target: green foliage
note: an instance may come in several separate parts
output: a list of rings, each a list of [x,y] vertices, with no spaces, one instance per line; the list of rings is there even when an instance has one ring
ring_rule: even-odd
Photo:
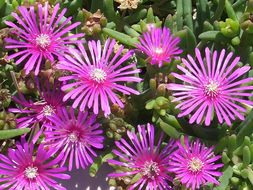
[[[225,189],[231,189],[236,188],[241,189],[245,188],[252,189],[253,187],[253,135],[249,136],[245,136],[242,142],[240,138],[241,137],[234,135],[224,137],[220,142],[217,147],[217,149],[222,150],[222,161],[224,164],[223,171],[223,175],[220,179],[221,185],[214,190]]]
[[[134,130],[134,127],[126,122],[124,119],[116,117],[108,119],[107,119],[104,124],[104,125],[106,128],[106,133],[107,137],[111,139],[114,138],[116,140],[120,140],[122,136],[124,136],[125,135],[127,131],[131,131]]]
[[[106,162],[108,159],[112,159],[114,158],[114,154],[110,153],[105,154],[99,156],[99,157],[95,159],[93,164],[91,165],[89,169],[89,173],[91,177],[95,177],[98,171],[102,164]]]

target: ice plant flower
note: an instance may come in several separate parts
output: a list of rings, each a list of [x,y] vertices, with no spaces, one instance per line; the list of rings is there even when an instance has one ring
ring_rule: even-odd
[[[147,127],[139,125],[138,128],[138,134],[128,131],[127,134],[131,144],[122,138],[120,141],[116,141],[115,143],[118,149],[114,149],[112,152],[120,158],[120,161],[111,159],[108,163],[121,167],[122,167],[122,172],[117,172],[109,174],[109,176],[114,178],[128,176],[132,177],[139,174],[139,180],[135,183],[129,186],[128,190],[132,190],[138,187],[138,189],[145,189],[150,190],[154,189],[161,190],[165,189],[167,190],[171,188],[168,183],[172,181],[172,179],[168,171],[170,156],[174,149],[173,145],[174,141],[170,141],[164,148],[160,147],[163,139],[163,135],[162,133],[156,145],[155,141],[154,126],[147,124]]]
[[[141,51],[148,56],[148,61],[153,65],[157,65],[160,67],[166,62],[171,62],[172,58],[174,58],[181,54],[182,50],[178,47],[180,40],[180,38],[176,37],[173,36],[168,28],[164,27],[165,28],[151,28],[150,31],[145,32],[141,38],[140,36],[140,43],[136,44],[137,48]]]
[[[52,152],[44,150],[43,144],[40,144],[36,151],[34,151],[34,144],[30,143],[29,145],[23,138],[20,143],[16,143],[17,149],[9,149],[7,156],[0,154],[0,176],[1,174],[0,183],[0,189],[17,190],[28,190],[51,189],[62,190],[66,189],[56,182],[57,179],[65,180],[70,178],[70,176],[64,173],[67,169],[63,167],[59,167],[58,164],[61,159],[60,157],[54,158],[52,160]]]
[[[58,107],[62,107],[66,104],[62,101],[64,94],[59,88],[60,84],[61,83],[57,82],[51,88],[49,82],[46,82],[45,84],[37,82],[36,86],[37,86],[39,93],[40,97],[39,101],[34,102],[31,100],[27,100],[23,94],[19,93],[17,97],[14,96],[13,99],[19,106],[19,108],[10,108],[9,111],[13,113],[17,113],[22,115],[17,119],[17,127],[20,128],[33,127],[40,123],[43,124],[49,121],[47,118],[56,112]]]
[[[186,185],[187,189],[195,190],[208,183],[219,185],[219,182],[215,178],[220,176],[223,174],[217,170],[224,165],[219,163],[215,163],[222,157],[220,156],[215,156],[213,151],[214,147],[207,147],[198,140],[190,142],[186,136],[184,140],[184,145],[178,140],[177,142],[178,148],[172,155],[169,170],[175,174],[176,178],[180,180],[182,184]]]
[[[88,115],[88,112],[78,112],[78,116],[75,116],[74,109],[70,108],[69,113],[67,109],[62,107],[58,110],[57,114],[52,115],[49,119],[51,122],[44,125],[50,130],[45,130],[45,143],[58,154],[63,158],[61,161],[61,166],[63,166],[66,162],[70,171],[72,168],[74,163],[78,170],[80,165],[84,170],[89,164],[93,163],[92,157],[97,156],[94,149],[99,149],[103,148],[103,142],[104,138],[102,133],[104,132],[100,128],[100,124],[96,122],[96,115]]]
[[[253,86],[247,85],[247,83],[252,81],[253,78],[244,78],[244,75],[250,70],[250,66],[244,66],[240,67],[236,65],[240,60],[239,56],[232,60],[233,53],[231,51],[226,57],[226,52],[223,48],[219,56],[217,51],[214,51],[212,55],[209,49],[205,48],[205,60],[201,55],[200,51],[197,48],[195,51],[197,59],[196,61],[192,56],[188,55],[188,60],[182,58],[183,66],[179,65],[177,67],[184,74],[171,73],[174,77],[182,81],[182,84],[168,84],[167,89],[174,91],[173,96],[175,97],[174,101],[181,101],[175,108],[179,108],[182,112],[177,116],[182,117],[191,114],[189,123],[197,122],[198,124],[202,122],[204,117],[205,125],[209,126],[213,116],[216,114],[220,123],[224,121],[229,125],[232,125],[231,120],[235,120],[235,116],[244,121],[243,113],[247,110],[239,104],[244,104],[253,105],[252,101],[247,100],[248,97],[252,96],[251,91],[253,90]]]
[[[127,64],[122,65],[132,56],[132,52],[129,51],[121,57],[121,53],[124,47],[119,48],[118,52],[113,56],[113,52],[115,44],[115,40],[107,39],[103,48],[100,41],[89,41],[88,44],[89,51],[87,53],[82,44],[78,45],[79,50],[77,50],[70,48],[70,53],[65,56],[66,59],[61,61],[58,65],[59,69],[72,72],[69,76],[60,77],[59,81],[69,81],[69,83],[62,86],[62,91],[69,90],[69,92],[65,95],[63,100],[74,99],[72,107],[75,108],[79,106],[80,111],[84,111],[86,107],[93,108],[93,112],[97,115],[100,109],[104,112],[105,116],[109,115],[111,113],[109,101],[110,101],[114,104],[117,104],[121,107],[125,107],[115,91],[117,91],[127,95],[134,94],[138,95],[139,92],[125,85],[128,82],[140,82],[141,79],[133,75],[140,72],[135,63]]]
[[[83,34],[79,34],[69,35],[68,33],[73,29],[77,27],[81,23],[79,22],[69,25],[71,18],[67,18],[62,22],[67,9],[63,9],[63,10],[59,12],[60,8],[60,4],[56,4],[52,11],[52,14],[50,14],[48,2],[46,2],[44,7],[39,3],[37,8],[32,6],[28,9],[22,6],[18,7],[20,15],[16,13],[12,13],[12,16],[17,20],[18,24],[16,24],[10,21],[5,21],[6,24],[12,28],[14,33],[18,38],[18,39],[5,38],[7,43],[6,48],[11,49],[18,49],[18,52],[14,53],[7,58],[10,59],[19,58],[15,60],[15,64],[25,63],[24,68],[27,75],[30,71],[34,70],[37,76],[41,67],[44,63],[45,59],[48,59],[52,62],[63,56],[66,51],[68,50],[67,46],[70,44],[74,44],[78,42],[78,38],[83,36]]]

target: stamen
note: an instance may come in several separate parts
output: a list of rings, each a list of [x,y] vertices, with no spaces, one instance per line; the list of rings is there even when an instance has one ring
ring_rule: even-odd
[[[43,107],[43,112],[44,116],[50,116],[55,113],[55,111],[51,106],[47,105]]]
[[[156,48],[155,47],[154,52],[159,55],[162,54],[164,50],[162,49],[164,48]]]
[[[188,169],[193,172],[197,172],[201,171],[204,165],[203,162],[198,158],[194,157],[189,161],[188,165]]]
[[[153,23],[149,23],[148,25],[147,23],[147,27],[148,31],[150,31],[155,28],[156,28],[155,24]]]
[[[215,81],[211,81],[203,88],[205,88],[205,92],[207,96],[212,97],[216,97],[219,91],[219,84]]]
[[[41,34],[37,36],[35,40],[36,41],[36,45],[44,49],[48,47],[51,43],[50,37],[46,34]]]
[[[78,137],[76,133],[74,132],[70,134],[69,134],[68,138],[70,142],[71,141],[73,143],[77,142],[78,141]]]
[[[149,161],[145,162],[145,163],[142,170],[142,175],[147,176],[149,178],[154,179],[154,177],[159,175],[160,170],[157,162]]]
[[[36,167],[32,167],[30,166],[26,168],[24,172],[26,177],[29,179],[35,179],[38,175],[38,168]]]
[[[90,78],[95,81],[99,83],[104,82],[107,76],[106,72],[105,71],[101,69],[96,68],[94,69],[90,72]]]

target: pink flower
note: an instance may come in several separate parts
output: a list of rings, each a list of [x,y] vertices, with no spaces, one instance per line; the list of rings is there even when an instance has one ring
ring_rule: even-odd
[[[59,81],[69,81],[70,84],[62,85],[62,91],[69,90],[69,92],[65,95],[63,100],[73,99],[74,101],[72,107],[75,108],[79,106],[80,111],[84,111],[86,107],[93,108],[93,113],[98,114],[100,108],[106,116],[111,113],[109,101],[122,107],[124,106],[115,91],[117,91],[127,95],[134,94],[138,95],[139,92],[125,85],[128,82],[140,82],[141,79],[133,75],[140,72],[136,67],[136,63],[126,64],[124,63],[131,57],[132,53],[131,51],[120,57],[123,49],[123,45],[114,56],[113,54],[113,49],[116,41],[108,39],[102,48],[100,41],[89,41],[88,44],[89,52],[87,53],[82,44],[78,44],[79,50],[70,49],[70,53],[65,56],[66,60],[61,61],[57,68],[72,72],[72,75],[61,77]]]
[[[80,22],[69,25],[71,18],[68,18],[62,22],[64,15],[67,10],[65,9],[59,12],[60,6],[58,3],[53,9],[52,14],[50,14],[48,4],[46,1],[44,8],[40,3],[36,8],[32,6],[28,9],[22,6],[18,8],[21,15],[20,16],[16,13],[12,13],[12,15],[17,21],[19,25],[13,24],[15,23],[9,21],[5,21],[6,24],[14,29],[14,33],[20,40],[6,38],[7,45],[6,48],[11,49],[18,49],[19,51],[9,56],[8,59],[19,58],[15,62],[16,64],[25,63],[24,68],[27,75],[30,71],[35,70],[35,75],[38,75],[40,68],[44,63],[43,61],[48,58],[52,63],[58,57],[62,57],[67,50],[67,45],[74,44],[78,42],[78,38],[83,36],[83,34],[67,35],[70,31],[78,26]]]
[[[237,57],[233,60],[231,60],[233,53],[231,52],[225,57],[225,50],[222,50],[219,56],[216,50],[211,56],[210,51],[207,47],[205,50],[205,61],[201,56],[199,49],[195,50],[197,59],[196,61],[188,54],[188,60],[182,59],[184,67],[179,65],[177,67],[184,74],[171,73],[174,77],[182,81],[182,84],[174,84],[172,83],[167,86],[169,90],[175,91],[173,97],[177,97],[173,100],[182,102],[175,107],[181,109],[181,112],[178,116],[181,117],[191,114],[189,123],[194,123],[195,122],[201,123],[203,118],[205,118],[205,125],[210,125],[214,112],[218,119],[219,123],[223,123],[223,119],[229,125],[231,125],[231,120],[235,120],[235,116],[244,121],[243,113],[245,113],[247,109],[237,104],[244,104],[253,105],[252,101],[247,100],[247,98],[253,95],[249,92],[253,90],[253,87],[246,84],[252,81],[253,78],[244,78],[244,75],[250,70],[249,66],[238,67],[237,64],[241,58]]]
[[[173,144],[176,142],[170,141],[166,146],[162,148],[161,145],[163,137],[163,133],[159,138],[157,144],[155,144],[155,140],[154,127],[147,123],[147,127],[138,125],[138,134],[128,131],[127,135],[128,135],[131,146],[127,141],[122,138],[120,141],[116,141],[115,143],[118,149],[114,149],[112,152],[121,159],[119,160],[108,160],[109,163],[120,167],[123,171],[109,174],[109,177],[115,177],[113,178],[128,176],[132,177],[136,175],[140,175],[139,180],[132,185],[129,186],[128,190],[139,189],[145,189],[149,190],[153,189],[162,190],[168,190],[173,188],[167,183],[173,181],[168,170],[170,158],[171,154],[174,150]]]
[[[22,139],[21,143],[16,143],[17,149],[9,149],[7,156],[0,154],[0,175],[2,175],[0,179],[0,189],[17,190],[26,190],[51,189],[62,190],[66,189],[57,183],[56,179],[61,179],[65,180],[70,178],[70,176],[62,172],[66,172],[66,168],[57,166],[58,162],[62,159],[59,157],[52,159],[52,152],[45,150],[41,143],[36,151],[34,151],[34,144],[29,144]]]
[[[148,60],[152,65],[156,64],[160,67],[162,66],[164,62],[171,62],[172,58],[181,54],[182,50],[177,47],[180,41],[180,38],[176,37],[173,36],[168,28],[164,27],[163,29],[159,28],[150,28],[150,31],[144,33],[142,37],[140,37],[140,43],[136,45],[138,49],[148,56]]]
[[[66,162],[70,171],[74,163],[78,170],[80,165],[84,170],[89,164],[93,163],[92,156],[97,156],[93,149],[99,149],[103,148],[103,142],[104,138],[102,134],[104,132],[100,129],[100,125],[96,121],[96,115],[88,115],[88,112],[78,112],[77,118],[75,115],[74,110],[75,109],[71,108],[68,113],[66,108],[60,108],[57,113],[49,117],[50,123],[45,124],[48,130],[45,130],[45,142],[49,147],[54,152],[58,154],[63,158],[61,161],[61,166],[63,166]]]
[[[214,178],[221,176],[223,173],[216,171],[224,165],[214,163],[222,157],[220,156],[215,156],[213,151],[214,147],[209,148],[202,144],[201,144],[199,140],[194,141],[190,144],[188,139],[186,136],[184,140],[184,146],[179,140],[177,141],[178,149],[172,155],[170,164],[169,171],[175,173],[176,177],[180,180],[182,184],[186,185],[187,189],[195,190],[208,183],[219,185],[219,182]]]
[[[23,94],[19,93],[17,97],[13,97],[13,99],[19,106],[19,108],[10,108],[9,111],[15,113],[22,114],[20,115],[22,116],[17,119],[17,127],[20,128],[33,127],[39,124],[43,124],[49,121],[47,118],[56,112],[58,107],[61,107],[65,105],[63,101],[62,101],[64,94],[59,88],[60,84],[58,82],[54,84],[54,85],[51,89],[49,82],[45,82],[45,84],[41,83],[38,82],[38,79],[36,79],[37,84],[36,85],[38,89],[40,97],[39,101],[35,102],[26,99]]]

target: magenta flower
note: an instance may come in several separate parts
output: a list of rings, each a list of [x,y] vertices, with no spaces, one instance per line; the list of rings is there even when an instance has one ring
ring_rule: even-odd
[[[51,189],[62,190],[66,189],[57,183],[56,179],[61,179],[65,180],[70,178],[70,176],[64,173],[67,169],[63,167],[58,167],[58,163],[61,159],[60,157],[52,158],[52,152],[45,150],[41,143],[36,151],[34,151],[34,144],[29,144],[22,138],[21,143],[16,143],[17,149],[9,149],[7,156],[0,154],[0,176],[1,174],[0,183],[0,189],[17,190],[28,190]]]
[[[71,18],[67,18],[62,22],[64,15],[67,10],[65,9],[59,12],[60,6],[59,4],[55,5],[51,15],[49,9],[47,1],[44,7],[40,4],[36,8],[32,6],[28,9],[22,6],[18,8],[21,15],[20,16],[16,13],[12,13],[12,15],[17,21],[19,25],[13,24],[15,23],[9,21],[5,21],[6,24],[14,29],[14,33],[20,40],[6,38],[7,45],[6,48],[11,49],[16,49],[20,50],[7,58],[10,59],[18,58],[15,62],[16,64],[25,63],[24,68],[27,75],[30,71],[35,70],[35,75],[38,75],[41,65],[44,64],[43,60],[48,59],[52,62],[58,57],[62,57],[67,50],[67,45],[76,43],[79,41],[78,38],[83,36],[83,34],[68,35],[68,32],[78,26],[80,22],[69,25]]]
[[[214,178],[222,175],[222,172],[216,171],[224,165],[214,163],[222,157],[220,156],[215,156],[213,151],[214,147],[208,148],[198,140],[195,141],[190,144],[188,139],[186,136],[184,140],[184,145],[181,144],[180,140],[177,141],[178,149],[172,154],[169,170],[170,171],[176,174],[176,178],[180,180],[182,184],[186,185],[187,189],[195,190],[200,188],[200,186],[207,184],[205,183],[210,183],[214,184],[219,185],[219,182]]]
[[[213,55],[210,54],[210,50],[206,47],[205,54],[206,54],[205,61],[201,56],[199,49],[195,49],[197,60],[196,62],[189,54],[188,56],[188,60],[182,58],[183,66],[178,65],[177,68],[184,73],[182,74],[172,73],[173,76],[183,82],[183,84],[168,84],[168,89],[174,91],[175,101],[180,101],[182,102],[175,107],[180,109],[181,113],[177,116],[182,117],[191,114],[189,123],[194,123],[195,121],[199,124],[205,116],[205,125],[209,125],[215,112],[220,123],[223,123],[223,119],[229,125],[231,125],[231,119],[235,121],[235,116],[244,121],[244,117],[242,113],[246,112],[246,109],[238,104],[244,104],[253,105],[252,101],[247,100],[248,97],[252,96],[251,91],[253,90],[253,86],[248,86],[247,83],[252,81],[253,78],[242,78],[250,69],[249,65],[241,67],[236,66],[240,58],[238,57],[231,61],[233,54],[232,52],[225,56],[225,50],[222,50],[219,57],[217,51],[214,51]]]
[[[176,37],[173,36],[168,28],[164,27],[163,29],[159,28],[151,28],[150,31],[144,33],[142,38],[141,36],[140,39],[140,43],[136,45],[138,49],[148,56],[148,60],[152,65],[156,64],[160,67],[162,66],[164,62],[171,62],[172,58],[181,54],[182,50],[178,47],[177,47],[180,41],[180,38]]]
[[[102,134],[103,132],[100,128],[99,130],[100,125],[96,121],[96,115],[92,115],[88,116],[88,112],[78,112],[78,116],[76,118],[73,107],[67,112],[66,108],[62,108],[58,110],[57,114],[51,116],[49,119],[51,122],[45,125],[49,130],[45,131],[46,138],[45,139],[45,143],[52,149],[59,154],[63,158],[61,161],[61,166],[63,166],[67,161],[68,163],[69,170],[71,170],[74,163],[78,170],[80,165],[84,170],[89,164],[93,163],[92,156],[97,156],[93,149],[103,149],[103,142],[104,138]]]
[[[127,134],[132,144],[131,146],[123,137],[120,141],[116,141],[115,143],[119,150],[114,149],[112,152],[120,158],[120,161],[114,160],[108,160],[109,163],[118,166],[122,168],[123,172],[117,172],[109,174],[109,176],[114,178],[128,176],[132,177],[137,174],[140,175],[138,181],[134,184],[129,186],[128,190],[132,190],[138,187],[138,189],[145,189],[150,190],[154,189],[161,190],[165,189],[167,190],[172,187],[167,183],[173,181],[168,171],[170,156],[174,149],[173,145],[175,141],[171,141],[162,149],[161,145],[163,137],[163,133],[159,138],[158,142],[155,146],[155,140],[154,127],[147,123],[147,127],[138,125],[138,130],[139,134],[135,134],[134,132],[128,132]]]
[[[134,63],[123,65],[132,55],[131,51],[120,57],[123,49],[123,45],[114,56],[113,54],[113,49],[116,41],[108,39],[102,48],[100,41],[92,41],[88,42],[89,52],[89,57],[82,44],[78,45],[80,51],[72,49],[70,49],[70,54],[65,56],[66,60],[61,61],[57,68],[72,72],[72,75],[61,77],[59,81],[69,81],[70,84],[63,85],[62,90],[66,90],[70,89],[70,91],[65,95],[63,100],[74,99],[73,108],[80,106],[80,111],[84,111],[86,107],[90,108],[93,107],[93,113],[98,114],[100,108],[106,116],[111,113],[110,108],[109,101],[122,107],[124,106],[122,102],[114,91],[117,91],[127,95],[134,94],[138,95],[139,92],[131,88],[126,86],[126,82],[141,82],[140,78],[133,76],[141,71],[135,68],[136,64]]]
[[[60,84],[59,83],[55,83],[55,84],[51,89],[49,82],[46,82],[46,84],[40,84],[37,81],[37,86],[39,93],[40,97],[40,101],[34,102],[30,100],[25,99],[24,95],[20,93],[19,92],[18,97],[13,97],[13,99],[20,108],[10,108],[9,111],[15,113],[21,114],[21,117],[17,118],[17,127],[20,128],[33,127],[40,123],[43,124],[47,122],[50,120],[46,119],[58,110],[56,109],[65,105],[63,101],[62,101],[64,94],[59,88]]]

